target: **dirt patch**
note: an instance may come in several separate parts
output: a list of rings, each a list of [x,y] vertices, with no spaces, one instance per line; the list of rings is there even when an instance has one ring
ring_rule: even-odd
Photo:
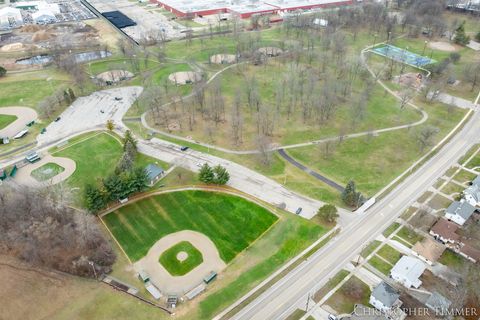
[[[429,42],[429,44],[428,44],[431,49],[443,51],[448,52],[453,52],[458,51],[458,48],[454,45],[450,43],[446,42]]]
[[[3,52],[8,52],[21,51],[25,49],[25,45],[22,43],[13,43],[9,44],[2,46],[0,50]]]
[[[47,155],[39,161],[33,164],[30,164],[24,167],[20,168],[15,178],[18,183],[34,187],[42,187],[48,185],[54,185],[59,183],[67,179],[75,172],[76,168],[76,163],[72,159],[60,157],[54,157],[50,155]],[[40,182],[31,175],[32,171],[41,167],[48,163],[54,163],[64,168],[64,171],[54,176],[50,179]]]
[[[179,72],[173,73],[169,75],[169,80],[177,85],[183,85],[192,83],[200,81],[202,77],[201,73],[192,71],[186,71],[182,72]]]
[[[185,230],[176,232],[163,237],[152,246],[145,257],[134,263],[134,267],[137,271],[144,270],[150,275],[151,280],[163,293],[170,294],[177,294],[182,295],[202,283],[204,277],[212,271],[218,272],[224,269],[226,266],[225,262],[221,259],[218,251],[215,245],[208,237],[201,233],[189,230]],[[203,262],[185,275],[181,276],[172,276],[159,262],[159,258],[162,253],[181,241],[189,241],[196,249],[200,251],[203,257]]]
[[[104,82],[117,83],[126,80],[130,79],[135,75],[129,71],[123,70],[111,70],[99,74],[95,77],[98,79]]]
[[[180,124],[177,122],[172,122],[168,124],[168,130],[171,131],[176,131],[180,130]]]
[[[424,84],[424,76],[420,73],[405,73],[394,78],[394,82],[399,84],[405,87],[409,87],[413,88],[417,90],[420,90]]]
[[[49,31],[45,30],[42,30],[35,32],[32,37],[32,41],[35,42],[39,42],[49,40],[56,37],[57,36],[53,33]]]
[[[263,48],[259,48],[258,51],[259,52],[267,56],[273,57],[281,55],[283,52],[284,51],[280,48],[276,47],[261,47]]]
[[[217,54],[210,57],[210,62],[214,64],[230,64],[236,62],[236,56],[232,54]]]
[[[22,130],[26,128],[26,125],[32,121],[37,120],[38,116],[37,112],[33,109],[26,107],[0,107],[0,114],[8,115],[12,115],[17,117],[17,119],[6,127],[0,130],[0,137],[8,137],[10,138],[14,136]]]

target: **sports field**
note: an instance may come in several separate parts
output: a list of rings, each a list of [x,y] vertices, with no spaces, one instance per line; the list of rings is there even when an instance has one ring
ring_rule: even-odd
[[[17,117],[12,115],[6,115],[0,114],[0,130],[6,127],[12,123],[17,119]]]
[[[219,251],[221,259],[227,263],[248,246],[272,225],[278,218],[266,209],[239,197],[214,192],[198,191],[181,191],[157,195],[125,206],[107,215],[103,219],[131,260],[136,261],[145,256],[152,245],[164,236],[171,233],[183,230],[193,230],[203,233],[211,239]]]
[[[200,251],[196,248],[188,241],[182,241],[173,246],[161,254],[159,261],[171,275],[176,276],[180,276],[184,275],[188,273],[203,262],[203,257]],[[184,260],[179,259],[179,255],[183,253],[183,254],[187,255]]]
[[[416,54],[405,49],[399,48],[395,46],[389,45],[384,46],[375,48],[372,51],[377,54],[384,56],[399,62],[414,66],[420,66],[420,67],[431,64],[436,62],[436,61],[427,57]]]

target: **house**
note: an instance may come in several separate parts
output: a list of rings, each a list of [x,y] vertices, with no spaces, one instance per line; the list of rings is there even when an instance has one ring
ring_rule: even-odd
[[[474,263],[477,263],[479,260],[480,262],[480,251],[468,244],[463,244],[457,252],[462,256]]]
[[[425,303],[426,306],[431,309],[435,311],[435,313],[442,314],[450,307],[451,303],[449,300],[437,292],[435,290],[428,298]]]
[[[466,201],[463,199],[460,201],[454,201],[447,209],[444,217],[458,224],[459,225],[463,225],[472,215],[475,211],[475,207],[471,205]]]
[[[476,207],[476,206],[480,205],[480,185],[476,184],[473,184],[466,189],[465,189],[463,193],[465,201],[469,203],[472,206]]]
[[[164,174],[164,170],[160,167],[154,164],[149,164],[145,169],[148,178],[148,182],[149,186],[153,186],[163,175]]]
[[[403,256],[395,265],[390,272],[391,279],[392,278],[408,288],[414,287],[415,288],[419,288],[422,282],[419,278],[423,273],[425,271],[426,267],[422,261],[416,258],[411,257],[407,256]]]
[[[456,232],[459,227],[454,223],[444,219],[441,219],[431,228],[430,233],[436,240],[440,241],[445,244],[452,244],[452,245],[456,243],[460,240],[460,236]]]
[[[385,282],[381,282],[378,286],[375,287],[370,296],[369,303],[377,309],[383,312],[388,315],[391,312],[402,305],[402,301],[399,299],[400,295],[398,291],[393,288]]]
[[[440,257],[447,247],[439,243],[430,237],[426,237],[421,241],[417,242],[412,248],[412,253],[419,258],[428,264],[433,265]]]

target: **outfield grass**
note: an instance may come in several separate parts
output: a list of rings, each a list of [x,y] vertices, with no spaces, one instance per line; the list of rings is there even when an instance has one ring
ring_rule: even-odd
[[[48,180],[54,177],[64,171],[66,169],[55,163],[47,163],[42,166],[36,169],[31,172],[31,176],[35,178],[36,180],[40,182]]]
[[[239,253],[247,247],[276,221],[277,217],[264,208],[254,204],[242,198],[225,194],[201,191],[184,191],[158,195],[127,205],[104,217],[104,220],[129,257],[135,262],[146,254],[152,245],[165,235],[182,230],[194,230],[202,233],[209,237],[215,244],[223,260],[228,263]],[[240,227],[243,232],[238,232]]]
[[[184,275],[188,273],[203,262],[203,257],[200,251],[196,248],[188,241],[182,241],[173,246],[162,253],[159,259],[159,261],[163,266],[171,275],[176,276],[180,276]],[[181,252],[185,252],[188,256],[184,261],[180,261],[176,256]]]
[[[13,115],[8,115],[0,114],[0,130],[6,127],[12,123],[17,119],[17,117]]]

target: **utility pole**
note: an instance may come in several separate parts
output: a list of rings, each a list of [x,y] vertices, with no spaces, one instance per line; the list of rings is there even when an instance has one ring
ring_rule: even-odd
[[[309,291],[307,298],[306,305],[306,311],[308,312],[310,298],[310,294],[311,295]]]

